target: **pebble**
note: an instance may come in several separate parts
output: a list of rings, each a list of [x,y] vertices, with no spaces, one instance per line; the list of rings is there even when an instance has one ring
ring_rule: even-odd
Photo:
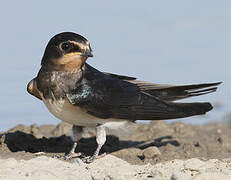
[[[145,149],[144,148],[142,155],[143,153],[144,158],[149,159],[154,158],[161,155],[161,153],[157,147],[153,146],[152,146],[150,147],[149,147]]]

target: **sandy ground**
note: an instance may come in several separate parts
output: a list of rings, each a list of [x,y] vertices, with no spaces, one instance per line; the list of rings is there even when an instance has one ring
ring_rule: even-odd
[[[19,125],[0,135],[0,180],[5,179],[81,179],[149,179],[184,180],[191,179],[195,180],[210,179],[231,179],[231,129],[228,124],[220,123],[197,126],[190,125],[179,122],[168,124],[162,121],[156,121],[149,124],[130,124],[122,131],[109,130],[106,143],[101,152],[105,152],[109,155],[97,160],[91,164],[84,164],[81,159],[92,154],[96,147],[95,136],[95,132],[90,129],[86,129],[83,137],[80,141],[77,147],[77,152],[83,152],[83,157],[67,161],[51,158],[55,155],[62,155],[70,150],[72,142],[71,143],[70,132],[71,126],[65,123],[57,125],[45,125],[41,126],[33,125],[28,127],[23,125]]]

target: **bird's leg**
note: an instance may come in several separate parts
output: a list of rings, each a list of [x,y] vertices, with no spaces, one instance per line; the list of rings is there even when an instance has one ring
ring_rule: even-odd
[[[97,148],[94,153],[93,156],[92,156],[88,159],[86,161],[87,163],[91,163],[92,162],[96,159],[97,159],[106,155],[105,153],[101,155],[99,155],[99,153],[102,147],[106,141],[106,134],[105,127],[102,125],[100,124],[96,126],[96,140],[98,145]]]
[[[80,156],[82,154],[80,153],[75,153],[76,145],[77,147],[77,142],[81,139],[83,131],[83,127],[81,126],[77,126],[73,125],[72,130],[72,136],[73,142],[74,142],[72,147],[70,151],[67,155],[65,155],[64,159],[69,159]]]

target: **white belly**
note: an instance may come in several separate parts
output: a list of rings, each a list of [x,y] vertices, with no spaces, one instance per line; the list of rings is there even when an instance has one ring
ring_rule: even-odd
[[[46,99],[41,96],[43,100],[44,103],[48,109],[55,117],[59,118],[59,119],[74,125],[90,127],[94,127],[98,124],[104,124],[108,122],[120,122],[125,120],[119,119],[101,119],[91,115],[85,112],[87,111],[84,109],[73,105],[67,100],[56,100],[52,101],[51,99]]]

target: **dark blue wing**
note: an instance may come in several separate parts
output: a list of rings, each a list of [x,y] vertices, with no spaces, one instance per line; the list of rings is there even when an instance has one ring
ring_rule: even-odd
[[[70,102],[75,105],[86,109],[88,113],[97,117],[102,118],[110,118],[125,119],[134,120],[143,119],[150,120],[169,119],[185,117],[194,115],[203,114],[211,109],[211,105],[208,103],[191,103],[187,104],[183,103],[170,103],[163,101],[158,98],[146,93],[141,91],[139,87],[136,84],[113,77],[103,73],[95,69],[88,65],[83,66],[83,76],[81,81],[76,84],[76,88],[71,92],[68,93],[67,96]]]

